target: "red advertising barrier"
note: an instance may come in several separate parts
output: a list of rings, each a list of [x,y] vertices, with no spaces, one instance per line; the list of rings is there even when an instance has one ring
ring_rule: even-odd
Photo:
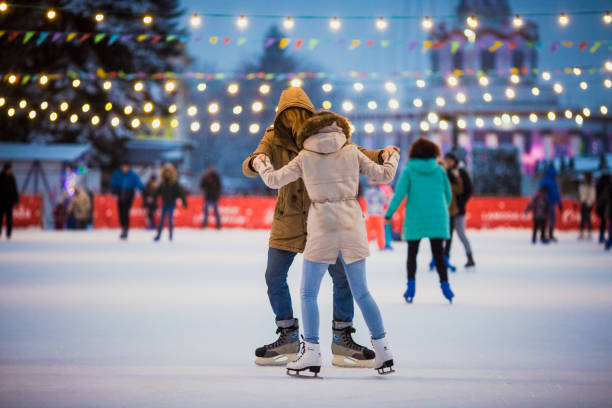
[[[475,197],[469,201],[466,220],[468,228],[484,229],[504,227],[513,228],[531,228],[531,215],[525,215],[524,211],[529,202],[529,198],[503,197]],[[219,209],[223,226],[253,229],[269,229],[273,219],[274,206],[276,199],[272,197],[224,197],[220,200]],[[115,198],[111,195],[96,195],[94,202],[94,227],[99,228],[118,228],[118,213]],[[189,196],[188,201],[188,208],[184,209],[181,204],[177,205],[174,220],[176,226],[189,227],[200,227],[202,223],[203,199],[199,196]],[[557,214],[557,227],[562,230],[579,228],[579,211],[574,208],[574,201],[565,201],[563,211]],[[135,227],[145,227],[145,213],[140,197],[136,197],[131,212],[131,225]],[[403,221],[403,204],[393,217],[393,230],[400,232]],[[208,219],[211,226],[214,217],[211,212]],[[593,224],[598,223],[593,214]],[[365,209],[365,203],[361,199],[361,204]]]
[[[31,195],[28,196],[20,195],[18,205],[13,208],[13,227],[22,227],[41,226],[42,198],[41,196]],[[4,221],[3,226],[6,224]]]

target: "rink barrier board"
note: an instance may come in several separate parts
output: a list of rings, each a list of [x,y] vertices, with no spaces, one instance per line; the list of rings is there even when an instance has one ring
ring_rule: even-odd
[[[524,211],[530,200],[529,198],[515,197],[474,197],[468,202],[466,218],[467,227],[475,229],[508,228],[532,228],[531,214],[525,215]],[[219,210],[224,228],[269,229],[273,220],[276,197],[222,197],[219,203]],[[42,200],[40,196],[21,196],[19,204],[14,210],[14,227],[41,226]],[[118,228],[118,212],[115,197],[111,195],[94,195],[94,228]],[[203,197],[195,195],[187,197],[188,207],[183,208],[181,203],[177,204],[174,219],[174,226],[200,228],[203,220]],[[557,212],[557,228],[564,230],[578,229],[579,224],[579,209],[574,208],[574,201],[564,200],[562,212]],[[130,214],[130,225],[136,228],[144,228],[146,211],[142,206],[142,197],[136,196]],[[393,229],[396,233],[401,231],[403,220],[403,202],[392,220]],[[598,227],[599,219],[592,213],[593,228]],[[216,225],[212,211],[209,215],[209,226]],[[158,209],[155,220],[159,220],[160,210]],[[360,200],[363,210],[366,206],[364,201]]]

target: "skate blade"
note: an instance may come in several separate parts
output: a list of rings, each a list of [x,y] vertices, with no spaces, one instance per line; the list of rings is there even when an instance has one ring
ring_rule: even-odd
[[[358,360],[354,358],[347,356],[338,355],[334,355],[332,361],[332,365],[340,367],[357,368],[374,368],[374,359],[368,360]]]
[[[255,362],[256,365],[265,366],[280,366],[285,365],[290,362],[295,360],[297,358],[297,354],[285,354],[277,356],[271,357],[265,358],[267,357],[256,357]]]
[[[293,370],[288,368],[287,371],[287,375],[293,377],[307,379],[320,379],[324,378],[318,375],[319,373],[320,367],[315,367],[316,371],[313,371],[313,368],[310,367],[299,370]],[[307,375],[303,373],[305,372],[311,372],[314,374],[312,375]]]
[[[396,372],[393,368],[393,360],[387,360],[389,361],[385,361],[381,367],[377,368],[376,369],[379,375],[386,375]]]

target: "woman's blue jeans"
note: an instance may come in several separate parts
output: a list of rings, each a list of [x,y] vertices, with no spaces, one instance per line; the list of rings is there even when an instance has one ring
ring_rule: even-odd
[[[304,337],[307,342],[318,343],[319,339],[319,313],[317,299],[322,279],[329,265],[324,263],[318,263],[304,260],[301,288],[301,295],[302,317],[304,328]],[[380,312],[367,287],[366,276],[365,259],[350,264],[346,264],[340,252],[339,259],[343,264],[352,294],[362,313],[373,339],[379,339],[385,337],[385,332]]]
[[[168,218],[169,237],[172,239],[173,229],[173,213],[177,204],[173,202],[174,203],[162,203],[162,211],[159,226],[158,225],[157,239],[159,239],[162,230],[164,225],[165,219]]]

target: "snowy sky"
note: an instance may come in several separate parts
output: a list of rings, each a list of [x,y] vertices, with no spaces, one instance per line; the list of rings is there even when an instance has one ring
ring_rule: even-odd
[[[376,2],[355,0],[334,1],[324,0],[310,0],[306,2],[274,1],[228,0],[220,2],[204,2],[200,0],[182,0],[187,13],[229,13],[291,15],[336,15],[340,17],[348,15],[370,15],[374,17],[394,15],[453,15],[459,0],[433,0],[411,1],[393,0]],[[569,27],[561,28],[554,17],[529,17],[538,23],[541,41],[545,43],[558,40],[577,41],[606,40],[612,38],[612,25],[604,26],[600,15],[575,16],[572,12],[590,10],[605,10],[610,8],[610,1],[600,0],[577,1],[573,0],[510,0],[513,13],[567,12],[572,19]],[[417,51],[410,52],[399,47],[360,49],[350,52],[343,48],[331,45],[319,45],[313,51],[301,50],[293,53],[307,63],[313,62],[313,67],[329,72],[374,71],[382,74],[402,70],[423,70],[429,67],[428,58]],[[261,42],[268,27],[278,21],[263,18],[251,19],[248,28],[242,32],[238,30],[232,18],[207,18],[195,34],[204,36],[235,37],[247,36],[247,43],[241,47],[231,46],[212,46],[205,43],[191,43],[189,50],[197,59],[195,70],[234,71],[240,62],[256,56],[261,51]],[[288,37],[307,38],[388,39],[392,40],[405,39],[423,41],[425,36],[419,22],[411,20],[391,20],[389,29],[382,34],[374,28],[373,20],[345,20],[338,34],[329,31],[327,20],[296,20],[296,25]],[[593,64],[601,66],[612,54],[608,49],[603,49],[592,55],[574,50],[560,50],[552,56],[548,49],[541,49],[539,56],[539,68],[554,68],[574,64]],[[604,101],[609,98],[609,93],[604,93],[602,84],[599,80],[586,97]]]

